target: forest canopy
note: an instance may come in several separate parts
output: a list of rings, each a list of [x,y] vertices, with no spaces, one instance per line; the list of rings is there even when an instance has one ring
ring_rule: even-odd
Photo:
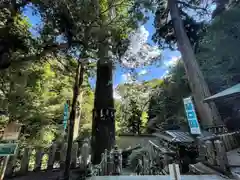
[[[4,127],[11,121],[22,123],[23,127],[21,138],[21,142],[33,145],[48,146],[52,141],[64,138],[63,121],[64,104],[69,100],[72,104],[76,85],[78,90],[77,105],[72,107],[76,108],[76,119],[80,118],[79,138],[90,136],[92,127],[92,113],[96,96],[94,92],[96,87],[89,79],[96,79],[99,59],[106,56],[111,60],[116,67],[120,67],[127,71],[135,79],[135,69],[162,65],[165,57],[161,54],[169,47],[176,50],[177,40],[173,27],[172,21],[168,21],[168,16],[166,16],[164,3],[147,1],[142,3],[135,1],[116,1],[114,6],[115,18],[109,18],[109,8],[105,0],[100,0],[100,12],[95,11],[96,5],[85,1],[40,1],[17,1],[13,4],[6,2],[0,3],[0,126]],[[187,124],[182,99],[196,93],[191,90],[190,80],[182,56],[174,65],[168,68],[168,73],[163,77],[159,74],[159,78],[118,84],[115,90],[121,98],[114,101],[116,111],[115,118],[116,129],[117,133],[130,133],[135,134],[148,133],[163,128],[187,128]],[[185,4],[190,8],[199,6],[197,1],[180,1],[180,15],[191,45],[194,49],[196,59],[212,94],[216,93],[239,82],[240,76],[239,50],[240,24],[240,9],[238,4],[232,4],[228,11],[220,11],[218,5],[214,12],[210,11],[211,16],[210,21],[203,20],[199,21],[186,9]],[[156,30],[153,39],[157,45],[152,45],[146,42],[149,37],[141,35],[142,28],[150,17],[155,19],[154,25]],[[239,108],[238,101],[234,100],[230,102],[218,102],[217,107],[223,119],[232,115],[232,109]],[[40,25],[38,26],[26,16],[26,11],[30,11],[34,14],[31,16],[40,19]],[[134,52],[135,44],[135,40],[139,41],[138,51]],[[108,44],[108,48],[101,52],[102,44]]]

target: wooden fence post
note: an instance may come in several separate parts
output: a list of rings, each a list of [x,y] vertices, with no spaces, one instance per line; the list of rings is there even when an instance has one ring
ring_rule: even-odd
[[[71,159],[71,167],[74,168],[76,167],[77,162],[78,148],[78,144],[76,141],[73,145]]]
[[[88,163],[89,155],[90,152],[88,151],[90,151],[89,146],[90,145],[86,142],[82,145],[81,150],[81,161],[82,159],[81,163],[81,167],[84,169],[86,169]]]
[[[64,143],[62,146],[60,154],[60,167],[62,170],[65,166],[66,156],[67,147],[67,143]]]
[[[34,171],[40,171],[41,169],[42,159],[43,155],[42,148],[39,148],[36,150],[35,161]]]
[[[23,155],[21,161],[20,174],[24,175],[25,174],[28,172],[29,162],[29,156],[30,152],[29,154],[29,148],[24,148],[23,153]]]
[[[163,157],[163,169],[165,169],[168,173],[169,171],[169,167],[168,169],[169,161],[169,156],[166,154],[164,154]]]
[[[55,143],[53,143],[49,150],[48,159],[48,165],[47,169],[51,170],[52,168],[53,170],[53,167],[55,159],[56,152],[57,148],[57,144]]]
[[[217,165],[219,165],[221,169],[225,172],[226,171],[228,166],[228,162],[226,153],[225,148],[222,141],[218,140],[215,140],[214,143],[216,150],[217,156],[216,160],[217,158]]]
[[[229,151],[231,147],[229,142],[229,138],[228,137],[229,133],[225,134],[223,134],[222,137],[225,148],[226,151]]]
[[[175,164],[169,164],[168,169],[169,169],[170,179],[171,180],[180,180],[181,178],[180,172],[179,165],[174,163]]]
[[[105,149],[104,154],[104,175],[108,175],[108,170],[109,166],[108,161],[108,153],[107,149]]]
[[[215,165],[215,155],[213,143],[209,140],[208,139],[205,143],[207,152],[208,163],[211,165]]]
[[[101,162],[100,167],[101,165],[100,169],[101,167],[101,175],[105,175],[105,164],[104,159],[105,161],[104,153],[102,153],[101,156]]]
[[[149,174],[148,173],[149,165],[147,158],[147,152],[145,152],[143,158],[143,166],[144,170],[143,168],[144,174],[145,175]]]

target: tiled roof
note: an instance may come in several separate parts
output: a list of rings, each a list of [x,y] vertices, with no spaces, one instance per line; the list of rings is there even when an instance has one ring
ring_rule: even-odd
[[[194,140],[188,132],[179,131],[171,130],[167,130],[169,131],[165,131],[160,133],[154,133],[154,135],[160,138],[164,139],[168,141],[174,142],[178,142],[189,143],[194,142]]]

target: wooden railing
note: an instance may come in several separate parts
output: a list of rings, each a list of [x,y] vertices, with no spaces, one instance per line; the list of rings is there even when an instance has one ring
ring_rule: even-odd
[[[10,176],[21,175],[26,175],[28,172],[33,171],[39,171],[52,170],[61,169],[64,167],[66,155],[67,145],[67,143],[59,144],[54,143],[48,148],[32,148],[28,147],[20,148],[16,154],[16,155],[10,157],[10,161],[8,163],[5,175],[8,177]],[[83,156],[81,156],[81,151],[85,151],[83,149],[79,147],[78,143],[74,143],[72,149],[71,168],[85,168],[88,162],[87,159],[89,159],[89,151]]]
[[[199,147],[202,148],[199,150],[203,153],[200,154],[207,164],[212,165],[210,166],[216,167],[223,171],[223,172],[228,170],[229,165],[228,163],[227,152],[240,147],[240,132],[238,131],[236,132],[235,132],[220,134],[214,137],[209,139],[204,142],[201,143],[203,144]]]
[[[218,134],[227,133],[228,131],[226,127],[224,126],[226,125],[220,125],[218,126],[213,126],[205,128],[207,131],[213,133]]]

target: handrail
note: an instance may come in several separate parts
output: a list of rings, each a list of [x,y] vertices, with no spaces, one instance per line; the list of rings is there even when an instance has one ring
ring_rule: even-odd
[[[169,149],[162,147],[160,147],[150,140],[149,139],[149,143],[157,149],[163,154],[169,154],[167,155],[171,154],[175,154],[175,152]]]

